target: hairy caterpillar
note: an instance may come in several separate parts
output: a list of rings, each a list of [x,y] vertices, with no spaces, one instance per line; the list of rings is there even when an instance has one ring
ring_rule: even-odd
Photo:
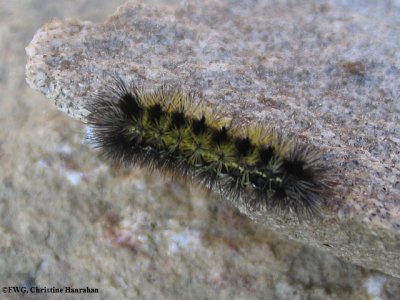
[[[162,173],[176,174],[184,178],[195,179],[208,188],[219,192],[222,196],[234,201],[241,199],[252,208],[263,207],[285,212],[293,211],[299,215],[316,213],[325,202],[329,190],[328,169],[316,148],[310,145],[302,143],[281,133],[276,129],[265,126],[249,126],[245,128],[234,126],[209,109],[196,103],[190,95],[186,95],[179,89],[162,88],[152,92],[147,92],[131,83],[127,84],[121,78],[115,77],[112,85],[107,86],[88,102],[87,107],[89,111],[88,121],[91,131],[89,142],[100,149],[104,157],[119,164],[136,165],[151,169],[159,169]]]

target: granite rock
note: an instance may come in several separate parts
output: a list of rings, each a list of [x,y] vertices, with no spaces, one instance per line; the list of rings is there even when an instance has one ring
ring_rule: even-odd
[[[55,19],[40,28],[26,49],[27,56],[26,77],[29,85],[54,100],[57,107],[71,116],[85,122],[86,112],[83,108],[85,101],[108,80],[109,76],[116,73],[125,78],[142,82],[147,88],[156,88],[163,84],[178,84],[186,91],[194,93],[206,103],[247,123],[265,121],[307,140],[328,154],[328,162],[335,166],[338,184],[328,205],[323,211],[323,218],[299,221],[293,216],[278,216],[270,212],[253,212],[240,205],[239,210],[254,220],[283,235],[313,247],[325,250],[349,262],[400,277],[400,126],[399,86],[400,82],[399,31],[400,6],[394,1],[381,2],[299,1],[294,5],[289,1],[224,1],[187,2],[179,7],[146,4],[133,1],[122,6],[103,23]]]

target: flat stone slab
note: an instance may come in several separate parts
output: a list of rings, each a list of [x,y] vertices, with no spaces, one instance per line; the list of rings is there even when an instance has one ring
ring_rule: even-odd
[[[279,233],[301,242],[330,252],[350,262],[400,277],[400,59],[399,49],[400,43],[400,7],[383,3],[357,4],[342,4],[339,0],[323,4],[318,1],[304,1],[295,6],[285,3],[276,4],[269,1],[217,1],[188,2],[184,7],[146,5],[133,1],[122,6],[104,23],[96,24],[74,20],[53,20],[40,28],[26,50],[28,57],[26,68],[27,83],[55,101],[57,107],[71,116],[85,122],[87,113],[83,108],[84,102],[114,74],[142,83],[150,89],[165,84],[180,85],[185,91],[194,93],[206,103],[245,123],[269,122],[273,126],[306,139],[329,155],[329,163],[334,165],[338,183],[321,219],[311,219],[300,222],[293,216],[280,216],[270,212],[253,212],[240,205],[238,209],[254,220]]]

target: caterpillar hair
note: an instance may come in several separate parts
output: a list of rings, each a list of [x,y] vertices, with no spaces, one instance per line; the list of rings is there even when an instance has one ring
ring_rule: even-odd
[[[204,186],[218,192],[221,196],[234,202],[240,199],[251,209],[265,208],[285,212],[291,211],[299,215],[315,215],[326,202],[330,188],[328,174],[329,167],[323,161],[321,153],[312,145],[299,142],[296,138],[283,134],[278,130],[265,125],[248,126],[244,128],[227,121],[214,111],[194,100],[193,96],[185,94],[181,89],[163,87],[155,91],[148,92],[115,76],[112,82],[88,101],[87,108],[89,110],[88,123],[91,128],[89,142],[100,150],[104,157],[118,164],[131,165],[160,170],[163,174],[174,174],[187,179],[194,179]]]

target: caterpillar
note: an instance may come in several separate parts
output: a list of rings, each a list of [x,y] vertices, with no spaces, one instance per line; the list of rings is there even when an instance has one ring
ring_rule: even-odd
[[[195,101],[193,95],[186,94],[179,88],[162,87],[154,91],[147,91],[131,82],[126,82],[117,75],[111,84],[107,85],[87,102],[86,108],[89,112],[88,121],[90,128],[89,143],[99,149],[104,158],[117,164],[144,167],[150,170],[158,169],[165,174],[177,175],[185,179],[193,179],[207,188],[218,192],[221,196],[234,202],[240,199],[251,209],[263,208],[286,212],[291,211],[299,216],[319,214],[321,206],[325,204],[330,189],[329,180],[329,167],[324,163],[321,153],[312,145],[299,142],[296,138],[283,134],[279,129],[263,125],[238,126],[202,104]]]

